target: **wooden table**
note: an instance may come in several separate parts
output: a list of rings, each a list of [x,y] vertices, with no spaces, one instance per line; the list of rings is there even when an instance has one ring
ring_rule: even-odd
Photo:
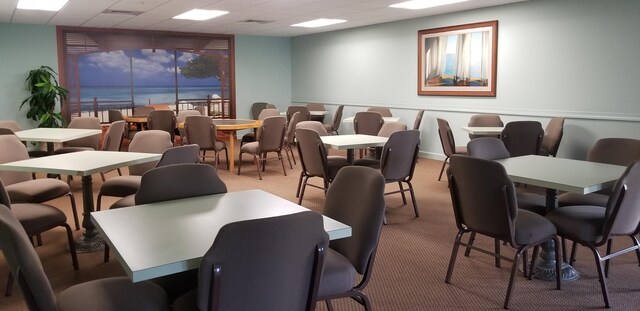
[[[140,131],[147,127],[148,120],[148,116],[146,115],[135,115],[131,116],[125,116],[123,120],[127,123],[131,123],[136,125],[138,131]]]
[[[354,149],[373,147],[383,147],[389,138],[386,137],[358,134],[351,134],[349,135],[339,135],[321,136],[321,139],[327,148],[341,150],[347,150],[347,160],[352,164],[354,160]]]
[[[226,224],[239,221],[272,217],[307,211],[308,209],[262,190],[250,190],[160,202],[118,209],[95,212],[91,214],[91,218],[106,241],[116,252],[116,256],[133,282],[145,280],[198,268],[202,257],[211,246],[220,228]],[[324,227],[332,240],[351,236],[351,227],[324,216]]]
[[[49,154],[52,154],[54,148],[53,143],[61,143],[72,140],[102,134],[102,131],[97,129],[87,129],[65,128],[34,128],[15,132],[15,135],[22,141],[28,141],[47,142],[47,150]]]
[[[515,182],[546,188],[546,206],[547,212],[556,208],[558,191],[563,191],[582,194],[586,194],[612,187],[627,167],[622,166],[570,159],[531,155],[496,160],[504,166],[509,177]],[[534,276],[539,279],[555,281],[555,267],[553,242],[543,244],[543,251],[534,272]],[[572,266],[562,262],[562,280],[569,281],[579,278],[579,274]]]
[[[162,154],[128,152],[106,151],[82,151],[80,152],[67,153],[0,164],[0,170],[11,171],[34,172],[40,172],[53,174],[82,176],[83,198],[83,219],[82,224],[85,229],[82,237],[76,241],[76,248],[78,252],[87,252],[102,250],[102,239],[98,236],[94,226],[89,217],[90,213],[94,211],[94,203],[92,181],[92,174],[111,170],[126,166],[159,160]]]

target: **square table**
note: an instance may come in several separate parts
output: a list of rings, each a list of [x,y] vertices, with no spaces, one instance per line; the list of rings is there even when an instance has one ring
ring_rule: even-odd
[[[349,135],[337,135],[321,136],[321,139],[325,146],[332,149],[343,150],[347,150],[347,159],[349,163],[353,163],[354,159],[354,148],[383,147],[389,138],[387,137],[358,134],[351,134]]]
[[[504,127],[474,127],[464,126],[466,127],[462,127],[462,129],[472,135],[499,135],[501,134]]]
[[[49,154],[53,154],[53,143],[60,143],[90,136],[102,134],[102,130],[94,129],[59,128],[34,128],[15,132],[15,135],[22,141],[30,141],[47,142],[47,150]]]
[[[401,118],[399,117],[382,117],[385,123],[386,122],[399,122]],[[343,121],[345,123],[353,123],[355,117],[346,117],[348,118],[344,118]]]
[[[116,252],[116,256],[133,282],[145,280],[198,268],[202,257],[211,246],[220,228],[226,224],[239,221],[272,217],[307,211],[308,209],[262,190],[251,190],[203,196],[153,203],[118,209],[95,212],[91,214],[92,220],[107,242]],[[324,227],[332,240],[351,236],[351,227],[330,218],[324,216]]]
[[[546,208],[547,212],[556,208],[558,191],[563,191],[582,194],[586,194],[612,187],[627,167],[621,166],[587,161],[532,155],[502,159],[496,161],[502,164],[511,180],[515,182],[546,188]],[[537,278],[551,281],[555,280],[555,270],[554,251],[552,243],[544,243],[541,258],[535,268],[534,275]],[[562,279],[566,281],[578,279],[579,274],[575,269],[566,263],[562,263]]]
[[[82,224],[85,229],[82,237],[76,241],[76,247],[78,252],[86,252],[97,251],[102,248],[102,239],[98,236],[93,223],[89,220],[90,213],[94,211],[94,203],[92,181],[92,174],[111,170],[126,166],[159,160],[162,154],[128,152],[106,151],[80,151],[30,159],[0,164],[0,170],[12,171],[35,172],[41,172],[50,174],[71,175],[82,176],[83,202],[83,219]]]

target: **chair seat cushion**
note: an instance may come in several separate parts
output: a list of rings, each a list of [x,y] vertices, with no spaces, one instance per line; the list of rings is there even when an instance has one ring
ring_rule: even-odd
[[[373,168],[378,169],[380,168],[380,161],[379,159],[371,158],[361,158],[363,159],[358,159],[354,161],[354,165],[360,166],[364,166]]]
[[[546,217],[555,224],[559,235],[573,240],[576,239],[587,242],[595,243],[600,241],[605,217],[606,208],[598,206],[577,205],[562,207],[548,213]]]
[[[518,191],[516,194],[518,204],[518,208],[526,210],[544,216],[546,213],[546,200],[545,196],[538,194],[526,192]]]
[[[50,205],[35,203],[19,203],[10,205],[12,213],[19,221],[28,234],[34,234],[42,232],[64,223],[67,221],[66,215],[58,209]]]
[[[69,193],[70,189],[68,184],[60,180],[52,178],[43,178],[39,179],[29,180],[9,185],[5,187],[13,203],[40,203],[63,196]]]
[[[135,194],[133,194],[122,198],[113,203],[110,207],[110,209],[114,209],[133,206],[135,205]]]
[[[170,310],[169,306],[170,304],[168,297],[161,287],[151,282],[142,282],[132,283],[127,277],[117,277],[96,280],[76,285],[65,290],[58,295],[57,304],[60,311],[112,310],[136,310],[140,311],[147,310]]]
[[[339,253],[329,248],[328,249],[325,255],[321,280],[318,293],[319,301],[323,297],[347,292],[352,289],[355,285],[356,270],[349,260]]]
[[[519,209],[515,222],[515,242],[520,245],[535,244],[548,239],[556,234],[556,229],[553,223],[544,217],[529,211]]]
[[[253,154],[258,154],[259,152],[259,142],[255,141],[254,142],[250,142],[242,145],[241,150],[241,152]]]
[[[194,289],[179,297],[173,301],[172,308],[173,311],[193,311],[198,310],[197,301],[197,289]]]
[[[224,141],[216,140],[214,144],[215,144],[215,150],[219,150],[218,151],[226,149],[226,143]]]
[[[323,126],[328,133],[332,132],[333,130],[334,132],[333,125],[333,124],[328,123],[324,123]]]
[[[125,176],[117,176],[109,179],[101,185],[100,191],[102,195],[124,197],[133,194],[138,190],[141,180],[141,176],[133,175],[129,175]]]
[[[583,195],[575,193],[565,193],[558,196],[558,206],[563,207],[563,206],[582,205],[600,206],[603,207],[607,206],[607,204],[609,197],[608,195],[597,193],[591,193]]]
[[[334,159],[332,160],[328,159],[327,163],[327,167],[329,176],[328,176],[330,180],[333,180],[337,174],[340,169],[347,166],[350,166],[350,163],[345,160],[343,161],[340,159]]]

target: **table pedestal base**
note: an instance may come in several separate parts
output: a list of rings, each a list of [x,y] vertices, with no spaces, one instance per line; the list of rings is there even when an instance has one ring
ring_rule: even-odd
[[[76,240],[75,243],[76,253],[86,253],[103,251],[105,246],[105,241],[98,235],[93,236],[95,237],[90,238],[83,236]]]
[[[540,256],[537,260],[534,268],[533,275],[534,278],[546,281],[555,281],[556,277],[556,272],[555,249],[553,240],[543,243]],[[580,276],[578,271],[570,265],[562,261],[560,270],[561,281],[566,282],[577,280]]]

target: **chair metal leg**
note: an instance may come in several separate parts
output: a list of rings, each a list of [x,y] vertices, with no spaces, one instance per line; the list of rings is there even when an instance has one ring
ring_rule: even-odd
[[[449,156],[447,156],[443,162],[440,173],[439,172],[439,176],[438,181],[441,181],[441,178],[443,174],[446,164],[447,165],[449,158]]]
[[[331,301],[332,300],[325,300],[325,305],[326,303],[327,308],[329,311],[333,311],[333,307]]]
[[[560,242],[557,236],[555,237],[554,238],[555,249],[556,271],[556,289],[559,290],[561,289],[561,277],[562,279],[561,273],[559,273],[561,270],[561,263],[562,265],[561,259],[559,242]]]
[[[510,299],[513,291],[515,280],[515,275],[519,265],[520,260],[520,256],[521,256],[524,250],[524,249],[520,248],[517,252],[513,260],[513,261],[510,278],[505,299],[504,305],[504,309],[508,309],[509,307]]]
[[[287,176],[286,170],[284,162],[284,159],[282,155],[281,156],[281,151],[278,151],[277,153],[282,165],[284,176]],[[266,161],[266,158],[265,159]]]
[[[498,257],[500,254],[500,240],[496,239],[494,239],[494,251],[497,256],[495,258],[495,266],[499,268],[501,267],[501,262],[500,257]]]
[[[301,187],[299,191],[299,196],[298,205],[301,205],[306,187],[309,177],[310,176],[305,176],[304,179],[304,181],[301,180]],[[302,179],[302,174],[301,177]]]
[[[538,245],[536,245],[533,250],[532,256],[532,260],[529,268],[530,268],[527,275],[526,275],[529,280],[532,280],[535,264],[536,260],[538,257],[540,246]]]
[[[7,285],[5,289],[5,297],[8,297],[12,295],[13,283],[14,280],[13,275],[10,271],[7,280]]]
[[[76,230],[80,230],[80,225],[75,199],[73,193],[69,192],[67,195],[69,196],[72,209],[73,216],[74,218],[75,228]]]
[[[262,180],[260,169],[260,165],[262,161],[261,160],[257,155],[254,155],[254,161],[256,164],[257,169],[259,177],[259,180]],[[266,164],[267,163],[262,163],[263,167],[263,170]]]
[[[463,231],[459,231],[456,237],[453,248],[445,279],[445,283],[449,284],[450,283],[457,255],[461,241],[462,236],[464,233]]]
[[[66,223],[60,225],[65,228],[67,235],[69,245],[69,249],[72,259],[72,264],[75,271],[79,270],[79,267],[75,245],[74,237],[73,236],[71,227]]]
[[[607,255],[611,254],[612,244],[612,239],[609,239],[607,243],[606,253]],[[605,268],[604,273],[606,278],[608,278],[609,266],[610,260],[606,260],[605,263]]]
[[[469,239],[467,243],[470,246],[472,246],[474,242],[476,234],[475,232],[471,232]],[[467,257],[470,255],[471,249],[470,247],[467,247],[465,251],[465,252],[464,256]]]
[[[402,185],[402,181],[398,181],[398,185],[400,190],[400,192],[404,206],[405,205],[407,204],[406,197],[404,191],[405,191]]]
[[[406,181],[407,185],[408,183],[408,188],[411,196],[412,202],[414,208],[415,216],[418,217],[419,217],[419,212],[417,206],[417,204],[413,187],[411,183],[412,182]]]
[[[575,242],[573,242],[572,247],[570,259],[569,264],[572,265],[574,264],[575,260],[576,253],[577,247],[577,243]]]
[[[601,286],[602,293],[606,308],[610,308],[608,293],[608,288],[606,282],[606,278],[604,274],[602,262],[601,257],[599,253],[595,247],[593,247],[589,246],[593,253],[596,264],[597,269]]]

